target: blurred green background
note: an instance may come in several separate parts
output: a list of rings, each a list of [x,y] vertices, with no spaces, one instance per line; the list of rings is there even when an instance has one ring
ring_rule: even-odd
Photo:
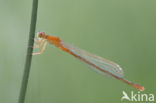
[[[120,64],[123,69],[127,79],[144,86],[146,90],[140,93],[148,93],[156,94],[156,84],[155,80],[156,76],[156,68],[155,66],[156,60],[156,1],[155,0],[39,0],[37,27],[36,32],[43,31],[50,35],[58,36],[63,39],[63,40],[81,48]],[[136,89],[123,83],[118,80],[106,77],[94,72],[78,60],[72,56],[49,44],[46,50],[42,55],[33,56],[28,88],[26,96],[26,103],[121,103],[122,92],[124,89],[130,96],[130,91],[137,93]],[[32,0],[0,0],[0,75],[0,103],[17,103],[20,89],[26,54],[30,22],[31,12]],[[125,100],[124,102],[129,102]]]

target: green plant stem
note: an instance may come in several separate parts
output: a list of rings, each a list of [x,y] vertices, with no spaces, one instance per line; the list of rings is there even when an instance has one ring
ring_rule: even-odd
[[[32,57],[33,47],[32,49],[34,42],[35,32],[36,26],[37,16],[38,0],[33,0],[32,10],[31,21],[30,27],[29,38],[27,51],[26,60],[25,64],[23,77],[20,91],[19,99],[18,103],[24,103],[25,99],[26,92],[28,83],[29,75],[31,64]]]

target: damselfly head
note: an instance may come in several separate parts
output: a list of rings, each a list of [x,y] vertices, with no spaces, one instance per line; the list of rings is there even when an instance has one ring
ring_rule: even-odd
[[[46,37],[46,33],[44,32],[38,32],[37,35],[39,38],[45,38]]]

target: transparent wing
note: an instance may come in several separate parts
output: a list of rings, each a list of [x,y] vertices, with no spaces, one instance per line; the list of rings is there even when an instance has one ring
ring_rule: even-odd
[[[74,53],[85,59],[90,62],[103,69],[106,71],[107,71],[116,75],[120,77],[123,77],[123,71],[121,67],[117,64],[109,60],[107,60],[99,56],[97,56],[86,51],[78,48],[74,46],[73,46],[70,44],[63,42],[63,45],[64,47],[69,49]],[[101,71],[93,67],[91,68],[94,69],[94,70],[103,74],[106,74]]]

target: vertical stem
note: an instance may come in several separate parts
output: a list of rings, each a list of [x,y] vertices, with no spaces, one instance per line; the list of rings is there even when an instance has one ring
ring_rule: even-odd
[[[29,38],[28,46],[27,51],[26,60],[25,64],[23,77],[20,91],[19,99],[18,103],[24,103],[25,99],[26,92],[28,83],[29,75],[31,64],[32,57],[33,47],[32,49],[34,42],[35,32],[36,26],[37,16],[38,0],[33,0],[32,10],[31,21],[30,27]]]

